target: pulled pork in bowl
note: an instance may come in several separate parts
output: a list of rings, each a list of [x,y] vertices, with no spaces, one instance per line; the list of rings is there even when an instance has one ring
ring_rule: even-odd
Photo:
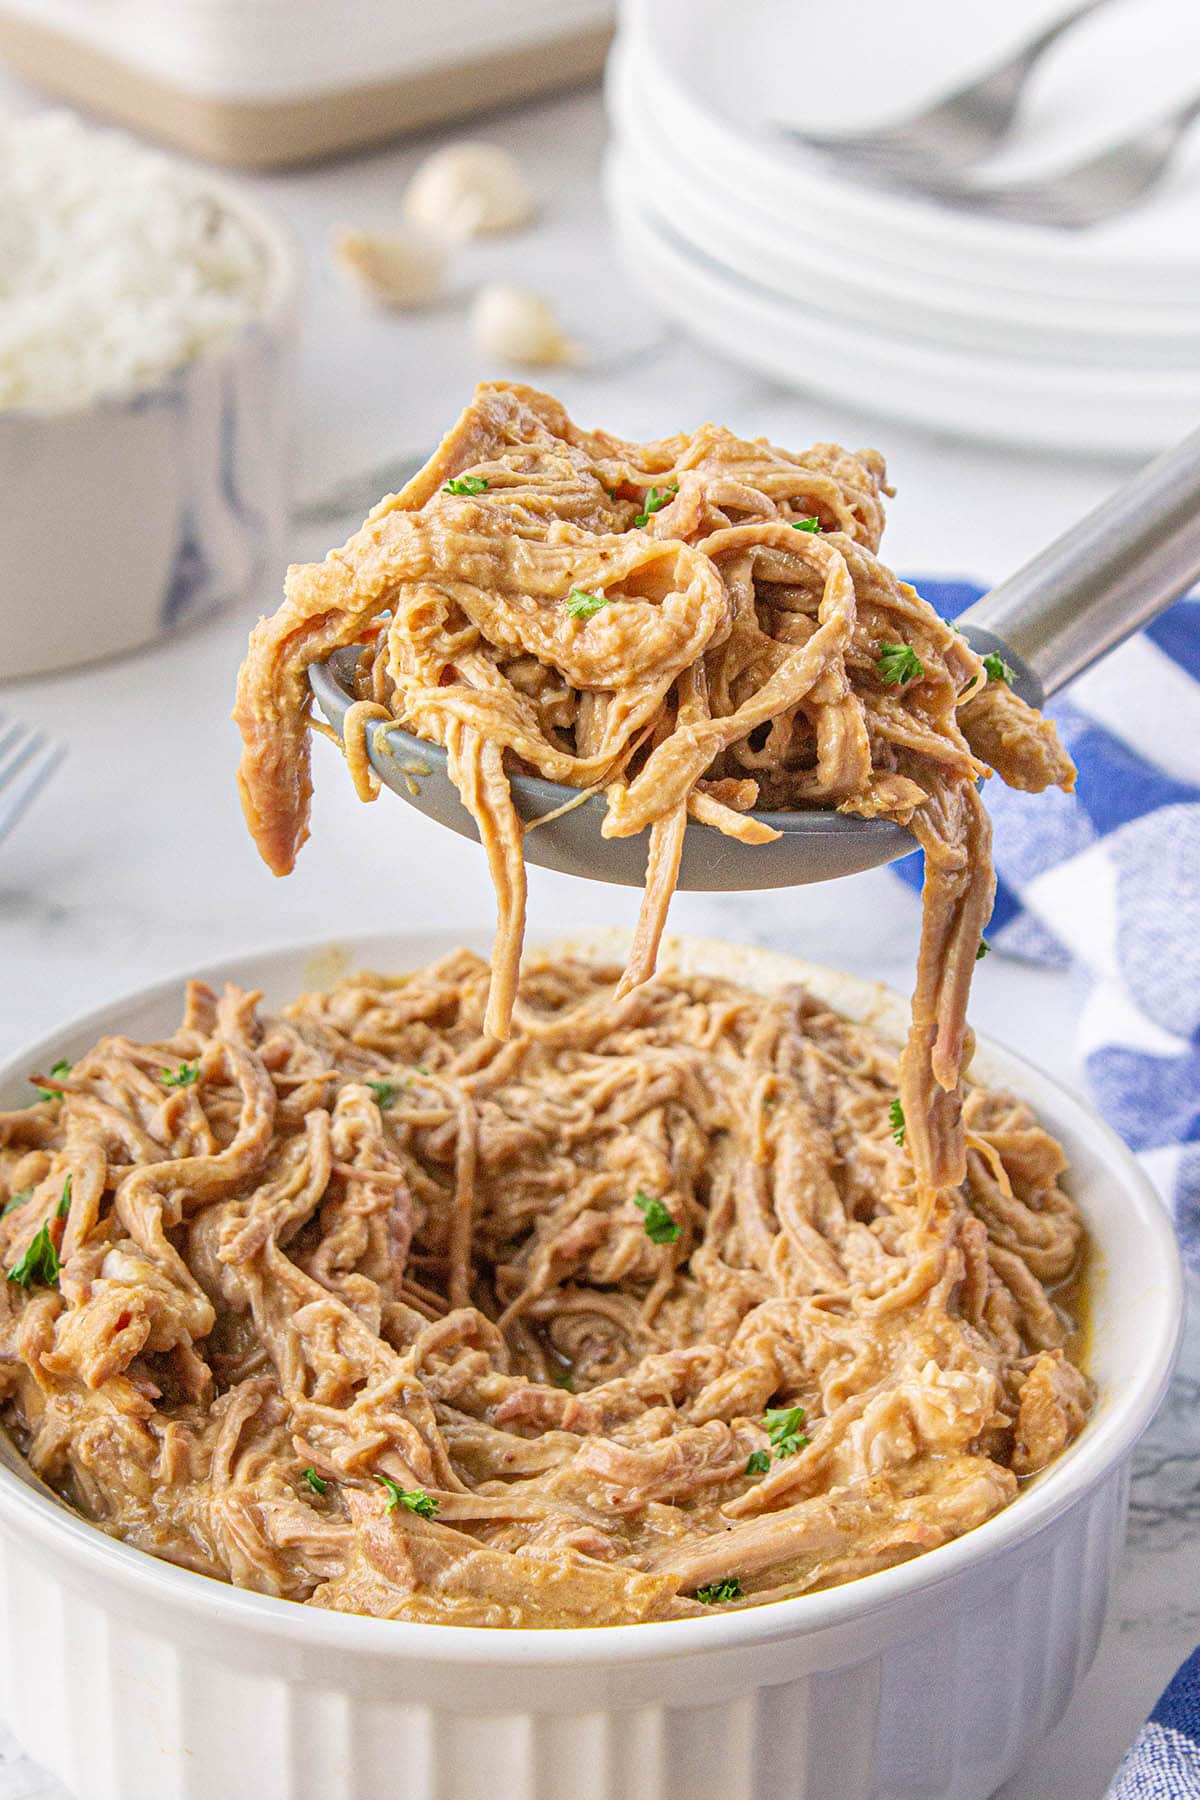
[[[6,1419],[37,1472],[96,1523],[139,1548],[238,1585],[323,1607],[434,1622],[535,1627],[627,1623],[795,1595],[875,1571],[956,1537],[1001,1509],[1078,1434],[1092,1405],[1075,1292],[1085,1241],[1077,1206],[1060,1185],[1062,1146],[1013,1095],[969,1085],[964,1104],[968,1175],[960,1190],[922,1188],[905,1146],[893,1050],[796,984],[767,997],[715,976],[667,972],[614,1004],[620,968],[552,955],[526,967],[509,1049],[484,1036],[488,965],[463,951],[402,976],[354,975],[268,1014],[242,989],[193,983],[176,1033],[150,1045],[112,1036],[39,1081],[45,1098],[3,1117],[0,1348]]]
[[[1124,1502],[1121,1467],[1165,1380],[1179,1304],[1169,1229],[1117,1141],[1042,1076],[990,1052],[966,1086],[967,1182],[933,1197],[915,1181],[894,1112],[899,1005],[872,988],[777,956],[669,943],[658,978],[612,1004],[620,960],[612,939],[556,949],[530,963],[507,1043],[483,1036],[487,964],[434,943],[364,947],[360,958],[406,974],[349,976],[314,992],[303,955],[264,957],[192,988],[179,1026],[177,986],[82,1023],[5,1084],[11,1103],[30,1074],[49,1096],[2,1115],[0,1170],[8,1195],[0,1372],[8,1428],[31,1468],[106,1538],[6,1474],[0,1481],[0,1529],[54,1552],[55,1579],[145,1615],[167,1641],[199,1614],[220,1628],[160,1679],[253,1684],[284,1666],[371,1713],[381,1668],[403,1665],[402,1684],[364,1730],[407,1756],[418,1715],[449,1719],[461,1760],[464,1708],[526,1721],[498,1756],[512,1792],[576,1794],[578,1785],[542,1786],[527,1738],[595,1707],[567,1676],[602,1667],[613,1705],[708,1713],[800,1683],[794,1754],[829,1782],[831,1748],[810,1710],[831,1669],[871,1666],[873,1694],[846,1678],[836,1717],[875,1746],[844,1794],[890,1794],[887,1692],[903,1690],[915,1640],[962,1604],[963,1643],[1002,1605],[1046,1607],[1045,1583],[1020,1573],[1054,1553],[1071,1575],[1039,1628],[1047,1689],[998,1750],[965,1732],[961,1766],[1000,1779],[1090,1655]],[[1079,1249],[1087,1238],[1094,1335],[1085,1357]],[[977,1706],[1013,1715],[1016,1689],[1002,1681]],[[201,1745],[199,1766],[219,1784],[228,1752]],[[5,1590],[20,1621],[23,1578],[6,1565]],[[427,1795],[478,1793],[430,1775]],[[648,1792],[676,1793],[665,1767]]]

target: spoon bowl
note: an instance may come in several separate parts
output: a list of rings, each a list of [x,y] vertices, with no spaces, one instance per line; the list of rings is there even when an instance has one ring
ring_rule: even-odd
[[[751,816],[782,834],[775,842],[747,845],[709,827],[689,821],[677,886],[683,890],[734,891],[792,887],[858,873],[901,858],[918,848],[911,833],[894,822],[829,811],[757,811]],[[578,790],[534,775],[513,773],[510,780],[516,810],[527,828],[524,845],[526,861],[572,875],[638,888],[644,885],[648,834],[606,840],[600,833],[607,806],[602,792],[580,802]],[[368,758],[384,786],[436,822],[478,842],[478,829],[447,772],[447,751],[396,726],[376,726],[367,731]],[[359,648],[350,645],[309,671],[314,699],[331,727],[341,736],[345,714],[354,699],[353,678]],[[1031,670],[991,633],[975,626],[966,633],[980,655],[998,649],[1017,670],[1016,689],[1034,705],[1041,703],[1041,688]],[[568,805],[572,808],[541,824],[534,823]]]
[[[1200,581],[1200,433],[1199,429],[1124,482],[1119,490],[957,619],[956,627],[980,656],[996,653],[1009,665],[1016,694],[1035,708]],[[767,845],[745,845],[709,827],[688,823],[677,887],[690,890],[733,891],[791,887],[853,874],[897,860],[918,847],[910,832],[891,822],[829,811],[758,811],[752,815],[781,834]],[[611,840],[601,836],[607,806],[602,793],[581,800],[577,789],[516,772],[510,778],[516,808],[527,829],[523,844],[527,861],[570,874],[637,888],[644,884],[647,834]],[[448,774],[446,751],[397,727],[380,724],[367,733],[368,754],[382,783],[424,814],[466,837],[478,839],[477,829]],[[313,696],[334,731],[341,737],[345,715],[355,697],[353,682],[359,647],[350,644],[308,671]]]

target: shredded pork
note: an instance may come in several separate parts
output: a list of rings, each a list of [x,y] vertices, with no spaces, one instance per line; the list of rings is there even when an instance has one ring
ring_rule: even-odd
[[[1017,1098],[964,1085],[965,1179],[932,1190],[890,1126],[898,1063],[889,1045],[796,988],[765,997],[709,976],[662,975],[613,1001],[618,970],[569,960],[533,962],[521,982],[506,1043],[487,1033],[489,967],[465,951],[405,977],[355,976],[264,1017],[253,994],[191,985],[183,1024],[166,1043],[105,1038],[64,1073],[30,1072],[52,1097],[0,1116],[0,1401],[5,1421],[38,1474],[98,1526],[156,1556],[273,1596],[377,1616],[491,1626],[571,1626],[667,1618],[805,1593],[903,1561],[969,1530],[1001,1508],[1080,1431],[1091,1403],[1070,1306],[1081,1261],[1081,1221],[1060,1182],[1062,1151]]]
[[[512,803],[508,774],[520,768],[607,798],[606,837],[648,833],[646,894],[622,992],[652,976],[689,818],[756,844],[776,836],[752,809],[828,808],[910,824],[926,853],[924,917],[910,1040],[899,1083],[917,1169],[931,1186],[958,1185],[966,1168],[959,1079],[968,1045],[966,1010],[971,974],[994,894],[988,821],[976,788],[992,764],[1006,781],[1030,789],[1072,784],[1075,771],[1050,724],[988,673],[962,637],[878,560],[886,476],[879,453],[819,445],[798,456],[714,426],[644,445],[577,428],[552,397],[518,385],[484,384],[424,470],[323,563],[289,569],[283,606],[255,629],[239,682],[236,716],[245,742],[239,782],[248,823],[270,868],[288,873],[307,832],[310,793],[308,668],[340,647],[360,643],[358,700],[346,722],[346,751],[361,797],[375,796],[365,734],[395,722],[448,750],[449,771],[480,830],[500,911],[486,1030],[501,1039],[509,1034],[524,927],[523,827]]]

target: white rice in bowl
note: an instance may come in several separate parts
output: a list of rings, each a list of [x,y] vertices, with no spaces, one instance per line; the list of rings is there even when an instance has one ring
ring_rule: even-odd
[[[224,343],[263,308],[268,279],[267,254],[248,225],[205,186],[202,176],[121,132],[93,130],[68,113],[51,111],[0,126],[0,408],[60,411],[84,407],[102,396],[126,394],[156,384],[172,369]]]

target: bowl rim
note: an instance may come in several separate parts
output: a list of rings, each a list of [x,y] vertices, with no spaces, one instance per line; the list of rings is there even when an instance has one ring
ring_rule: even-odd
[[[978,1048],[984,1062],[1034,1079],[1050,1097],[1056,1123],[1093,1135],[1138,1219],[1156,1299],[1152,1344],[1127,1389],[1095,1414],[1075,1444],[1033,1485],[998,1513],[963,1535],[908,1561],[828,1589],[722,1615],[621,1625],[528,1629],[449,1626],[334,1612],[245,1590],[166,1562],[108,1536],[46,1490],[44,1494],[0,1461],[0,1521],[7,1530],[29,1533],[50,1549],[165,1607],[311,1648],[469,1667],[536,1667],[627,1664],[765,1644],[856,1623],[940,1588],[1038,1535],[1122,1464],[1149,1422],[1170,1380],[1182,1326],[1183,1288],[1179,1250],[1169,1213],[1126,1144],[1087,1105],[1029,1058],[981,1035]],[[400,970],[479,937],[478,932],[433,929],[424,931],[350,932],[341,937],[291,940],[226,954],[148,984],[120,992],[0,1059],[0,1086],[70,1039],[120,1029],[115,1020],[126,1010],[179,998],[188,979],[246,979],[244,965],[262,963],[265,981],[297,961],[316,966],[333,954],[349,969],[368,966],[355,958],[394,954]],[[884,985],[762,948],[735,946],[690,935],[668,940],[667,957],[680,947],[768,960],[802,980],[807,969],[832,978],[872,1016],[882,1007],[907,1006],[902,997]],[[621,940],[618,929],[580,929],[546,938],[552,947],[595,955]]]
[[[189,192],[214,198],[225,211],[239,220],[266,257],[266,279],[261,304],[246,319],[212,344],[164,369],[155,379],[133,386],[103,390],[82,403],[60,407],[31,404],[0,408],[0,430],[11,423],[51,428],[58,423],[127,412],[166,392],[192,368],[217,366],[237,358],[247,343],[288,330],[297,313],[303,284],[300,242],[286,221],[273,210],[255,201],[233,181],[168,151],[159,152],[182,176]]]

